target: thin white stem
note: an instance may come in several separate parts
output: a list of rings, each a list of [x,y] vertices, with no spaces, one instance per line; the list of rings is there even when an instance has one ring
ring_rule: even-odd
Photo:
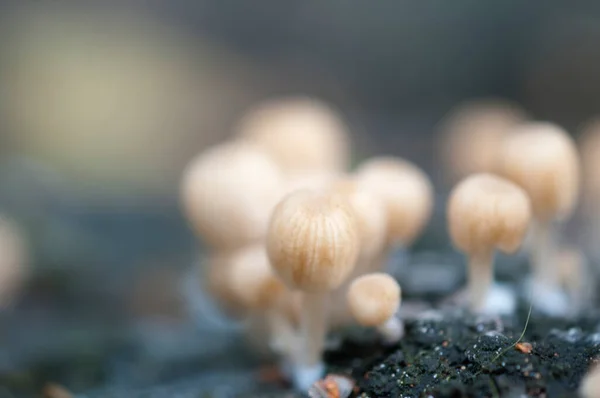
[[[555,227],[552,223],[548,222],[537,221],[534,226],[534,240],[530,260],[533,271],[534,280],[539,284],[550,287],[557,287],[559,283],[558,267],[556,261],[556,250],[557,240]]]
[[[321,363],[321,357],[324,346],[327,329],[327,305],[326,294],[320,293],[312,293],[306,292],[303,296],[303,301],[301,311],[301,325],[302,347],[298,357],[299,364],[305,366],[312,366]]]
[[[399,341],[404,335],[404,324],[402,320],[396,316],[393,316],[384,323],[376,328],[380,334],[381,334],[385,342],[389,344],[393,344]]]
[[[481,253],[471,254],[469,258],[468,271],[468,286],[470,307],[472,311],[477,312],[481,311],[485,306],[490,287],[493,281],[493,254],[491,250],[483,251]]]
[[[281,312],[274,309],[267,310],[266,315],[270,333],[270,344],[272,349],[279,354],[292,359],[295,355],[295,349],[298,341],[296,332],[289,321]]]

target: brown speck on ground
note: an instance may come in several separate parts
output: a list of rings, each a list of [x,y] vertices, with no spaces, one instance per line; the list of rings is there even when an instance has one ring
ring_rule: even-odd
[[[43,398],[72,398],[73,396],[67,389],[57,384],[51,383],[47,383],[43,389],[42,394]]]
[[[526,354],[530,354],[532,352],[533,348],[531,344],[526,342],[522,343],[520,342],[515,345],[515,348],[521,352]]]

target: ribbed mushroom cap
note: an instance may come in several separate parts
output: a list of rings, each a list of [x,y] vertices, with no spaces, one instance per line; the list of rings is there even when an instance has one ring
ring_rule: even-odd
[[[502,149],[502,174],[509,179],[521,186],[529,195],[535,217],[541,220],[563,219],[569,216],[574,209],[578,198],[580,173],[579,160],[578,154],[574,143],[570,136],[561,128],[551,123],[530,123],[521,126],[508,135]]]
[[[291,288],[311,292],[325,292],[339,287],[348,276],[355,266],[359,249],[358,231],[353,211],[348,203],[339,196],[308,190],[302,190],[290,194],[278,204],[272,216],[267,237],[267,252],[273,267],[285,283]]]
[[[481,173],[466,178],[453,189],[449,199],[447,212],[450,235],[456,247],[465,252],[471,254],[490,251],[496,248],[509,253],[517,250],[526,234],[531,216],[529,200],[525,191],[515,184],[500,177],[490,174]]]
[[[191,162],[184,175],[182,186],[182,200],[185,211],[194,229],[209,245],[219,250],[234,249],[256,241],[264,237],[271,212],[281,196],[284,186],[283,177],[277,165],[262,151],[256,146],[246,143],[233,142],[219,145],[203,153]]]
[[[421,232],[430,218],[433,205],[433,189],[429,180],[425,173],[413,164],[403,159],[391,157],[375,157],[363,163],[358,169],[356,173],[359,183],[374,193],[383,201],[386,208],[388,221],[387,244],[392,246],[398,244],[409,245]]]
[[[336,113],[329,107],[320,101],[304,97],[288,97],[265,102],[248,112],[238,127],[238,133],[241,138],[249,140],[261,146],[272,156],[285,172],[324,171],[343,171],[348,167],[350,147],[347,128]]]
[[[600,366],[596,365],[595,367],[591,368],[582,381],[580,389],[580,393],[583,398],[600,398]]]
[[[285,294],[286,288],[282,281],[277,277],[269,262],[264,244],[255,244],[236,251],[230,258],[231,264],[229,268],[230,289],[234,296],[248,309],[266,309],[274,306]]]
[[[355,279],[351,284],[347,293],[347,300],[349,308],[353,316],[360,325],[373,327],[381,325],[393,316],[397,311],[401,302],[401,290],[396,280],[389,275],[384,273],[374,273],[361,276]]]
[[[331,192],[343,196],[351,206],[355,214],[359,235],[361,252],[360,255],[364,258],[372,258],[383,249],[386,240],[387,226],[387,213],[382,200],[365,186],[361,186],[355,178],[347,176],[339,179],[331,185]]]
[[[501,100],[474,100],[459,105],[450,112],[441,123],[440,130],[441,136],[441,153],[446,166],[445,170],[453,180],[461,179],[473,173],[486,172],[498,172],[499,149],[506,133],[518,124],[524,121],[525,115],[523,111],[514,104]]]

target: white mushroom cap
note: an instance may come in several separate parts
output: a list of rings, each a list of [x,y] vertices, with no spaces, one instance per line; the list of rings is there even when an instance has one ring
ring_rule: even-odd
[[[498,171],[499,149],[506,133],[525,119],[524,112],[514,104],[501,100],[487,99],[489,100],[475,100],[460,104],[449,113],[441,123],[441,154],[446,166],[444,170],[449,176],[451,180],[457,180],[465,177],[473,173]]]
[[[310,171],[343,171],[348,167],[350,147],[347,129],[337,114],[325,104],[314,99],[303,97],[288,97],[265,102],[248,112],[239,125],[238,132],[240,137],[251,141],[261,146],[270,154],[286,173],[290,173]]]
[[[203,153],[191,162],[184,175],[182,186],[182,198],[185,211],[196,232],[212,247],[221,250],[237,248],[264,238],[270,215],[283,190],[283,177],[275,163],[257,147],[247,143],[234,142],[219,145]]]
[[[358,232],[353,211],[348,203],[339,196],[306,190],[291,193],[278,204],[272,216],[267,237],[267,250],[272,266],[285,283],[291,288],[311,292],[325,292],[339,287],[352,271],[356,263],[359,249]]]
[[[531,200],[532,210],[536,218],[540,220],[561,219],[567,218],[575,208],[579,192],[579,159],[575,145],[572,139],[562,128],[550,123],[530,123],[522,125],[511,133],[506,139],[502,149],[502,174],[509,179],[521,186],[528,194]]]
[[[401,303],[401,290],[396,280],[389,275],[384,273],[374,273],[357,277],[351,284],[347,293],[347,300],[349,308],[353,316],[360,325],[374,327],[382,325],[396,313]]]
[[[375,157],[363,163],[357,170],[358,181],[375,194],[383,201],[387,211],[388,225],[387,244],[391,246],[398,244],[409,245],[421,232],[430,218],[433,205],[433,188],[428,178],[424,172],[413,164],[403,159],[391,157]]]
[[[448,205],[448,221],[451,238],[456,246],[464,252],[471,254],[491,251],[496,248],[509,253],[517,250],[521,243],[527,231],[531,215],[529,200],[523,189],[511,182],[495,175],[482,173],[471,176],[465,179],[456,186],[451,193]]]

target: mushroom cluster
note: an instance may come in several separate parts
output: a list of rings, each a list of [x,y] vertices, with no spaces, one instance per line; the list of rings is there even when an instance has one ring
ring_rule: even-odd
[[[290,367],[288,375],[298,389],[305,390],[324,374],[322,355],[329,330],[354,323],[377,330],[383,343],[394,344],[404,336],[403,320],[398,315],[401,299],[401,287],[384,269],[393,250],[409,248],[422,232],[432,215],[434,196],[430,178],[414,164],[400,157],[380,156],[365,160],[353,171],[349,171],[350,141],[347,127],[334,109],[310,98],[285,98],[266,102],[250,110],[237,125],[233,138],[204,152],[190,162],[182,181],[182,204],[192,229],[207,247],[206,286],[224,310],[233,317],[252,321],[266,329],[259,338]],[[494,252],[515,253],[523,243],[530,253],[534,307],[551,314],[561,314],[585,300],[580,287],[586,262],[577,250],[560,249],[557,237],[560,225],[574,212],[579,190],[579,157],[573,141],[564,130],[554,124],[527,122],[523,112],[508,103],[489,102],[461,107],[443,122],[445,168],[454,185],[446,207],[449,232],[454,246],[466,255],[468,280],[464,305],[475,313],[512,313],[516,305],[516,293],[494,282]]]
[[[400,287],[392,277],[381,272],[387,257],[394,248],[409,246],[420,234],[430,218],[433,203],[433,189],[425,173],[407,160],[393,157],[377,157],[366,161],[353,172],[349,171],[350,143],[348,130],[339,115],[323,103],[309,98],[283,98],[268,101],[250,110],[241,120],[232,139],[207,150],[191,161],[183,176],[181,194],[183,208],[192,229],[209,250],[205,281],[208,290],[227,314],[240,319],[257,319],[268,329],[263,338],[271,349],[292,367],[290,377],[298,388],[305,390],[324,373],[322,355],[327,334],[331,328],[355,323],[379,329],[383,342],[396,342],[403,334],[402,323],[396,313],[400,304]]]

